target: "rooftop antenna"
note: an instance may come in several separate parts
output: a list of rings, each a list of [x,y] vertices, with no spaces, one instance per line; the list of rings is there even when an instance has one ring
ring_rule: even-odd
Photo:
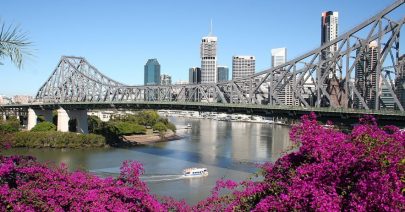
[[[211,17],[210,27],[210,31],[209,35],[211,36],[212,34],[212,30],[213,26],[212,23],[212,19]]]

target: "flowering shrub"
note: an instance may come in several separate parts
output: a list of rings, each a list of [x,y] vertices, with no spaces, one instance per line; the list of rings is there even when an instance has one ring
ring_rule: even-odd
[[[273,164],[267,163],[261,165],[263,179],[258,181],[247,180],[240,183],[229,180],[219,180],[210,197],[203,200],[193,207],[189,206],[183,201],[178,201],[170,197],[164,197],[159,200],[150,194],[147,185],[138,178],[143,172],[142,165],[136,162],[124,162],[119,177],[103,179],[83,172],[68,172],[65,167],[50,167],[36,162],[32,157],[16,156],[0,156],[0,211],[145,211],[306,211],[405,211],[404,187],[405,181],[405,133],[393,126],[387,126],[380,129],[373,117],[364,117],[349,135],[333,129],[325,128],[317,123],[315,116],[311,114],[302,118],[301,124],[293,127],[290,133],[291,140],[299,147],[298,151],[287,154]]]
[[[125,211],[129,210],[140,211],[164,211],[165,207],[154,197],[150,195],[147,186],[139,180],[139,176],[143,171],[142,165],[136,162],[124,162],[122,167],[120,176],[116,179],[108,178],[103,179],[83,172],[77,172],[69,173],[65,167],[56,167],[50,168],[44,165],[37,163],[32,157],[22,156],[14,156],[6,157],[0,156],[0,211],[5,211],[9,210],[14,211]]]
[[[246,181],[239,184],[237,189],[230,194],[218,197],[217,190],[207,199],[200,202],[194,209],[201,210],[241,211],[346,211],[350,210],[359,211],[405,211],[404,187],[405,179],[405,133],[393,126],[387,126],[382,129],[378,128],[374,117],[366,116],[360,120],[361,124],[355,127],[349,135],[332,129],[327,129],[317,123],[315,115],[302,116],[302,122],[291,130],[290,135],[292,141],[299,145],[299,150],[280,158],[275,164],[267,163],[261,166],[263,172],[264,180],[259,182]],[[223,188],[236,187],[234,182],[219,183]]]

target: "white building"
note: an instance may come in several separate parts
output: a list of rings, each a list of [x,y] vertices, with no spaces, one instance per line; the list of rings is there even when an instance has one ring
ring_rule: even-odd
[[[1,96],[0,94],[0,105],[9,104],[13,103],[12,102],[11,98],[5,96]]]
[[[183,85],[188,84],[190,83],[186,80],[179,80],[175,82],[175,85]]]
[[[200,47],[201,69],[201,83],[213,83],[217,82],[217,57],[216,53],[217,47],[217,37],[210,35],[202,38],[201,46]]]
[[[12,102],[18,104],[25,104],[29,103],[33,101],[33,97],[31,96],[20,95],[16,95],[12,97]]]
[[[170,85],[172,84],[172,80],[171,76],[166,74],[162,74],[160,77],[160,84],[163,85]]]
[[[274,48],[276,49],[271,49],[271,55],[272,67],[275,67],[281,65],[285,63],[287,58],[287,49],[285,48]]]
[[[232,78],[233,80],[246,77],[254,74],[255,72],[255,57],[253,56],[233,56],[232,63]]]

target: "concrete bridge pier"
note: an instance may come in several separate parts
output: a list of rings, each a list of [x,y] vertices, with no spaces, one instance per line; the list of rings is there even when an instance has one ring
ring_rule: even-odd
[[[66,110],[62,108],[61,108],[57,110],[58,117],[57,130],[63,132],[68,132],[69,130],[69,121],[72,120],[76,119],[76,132],[82,133],[84,134],[88,134],[87,110]]]
[[[5,113],[2,113],[2,120],[5,121],[7,120],[7,117]]]
[[[27,125],[27,129],[30,130],[37,124],[37,120],[38,116],[43,116],[45,120],[45,121],[52,122],[53,117],[52,112],[51,110],[35,110],[31,108],[28,108],[28,116]]]

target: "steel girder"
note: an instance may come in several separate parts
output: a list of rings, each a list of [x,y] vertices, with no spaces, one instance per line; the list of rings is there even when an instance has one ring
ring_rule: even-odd
[[[36,102],[76,102],[143,101],[167,101],[206,102],[230,104],[261,104],[312,107],[324,107],[347,108],[360,107],[364,109],[381,109],[381,88],[385,86],[394,100],[396,108],[403,111],[404,107],[398,99],[396,86],[393,82],[404,76],[399,74],[398,62],[399,54],[399,37],[405,18],[403,13],[399,20],[394,21],[389,17],[397,11],[404,11],[404,0],[399,0],[379,13],[355,27],[338,38],[284,64],[255,74],[248,77],[219,83],[205,84],[138,86],[128,86],[113,80],[102,74],[82,57],[63,56],[52,74],[39,90],[36,96]],[[367,89],[371,91],[366,95],[361,89],[355,75],[359,68],[358,64],[364,60],[372,60],[366,56],[370,53],[369,46],[372,42],[377,43],[377,52],[376,61],[371,67],[363,67],[363,71],[375,72],[376,79],[371,79],[379,83],[372,83]],[[329,46],[338,45],[337,51],[331,52]],[[370,95],[376,100],[372,105],[368,104]],[[354,101],[360,102],[355,106]]]

